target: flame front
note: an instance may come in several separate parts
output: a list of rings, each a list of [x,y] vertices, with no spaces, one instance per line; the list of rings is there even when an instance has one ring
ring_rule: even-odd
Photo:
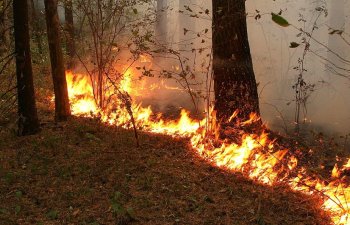
[[[238,144],[228,140],[219,140],[217,134],[213,131],[208,131],[205,126],[207,121],[215,121],[215,118],[206,118],[202,121],[191,119],[188,111],[182,109],[180,118],[176,120],[165,120],[161,114],[155,115],[150,107],[142,107],[140,104],[132,103],[133,116],[137,127],[141,130],[149,132],[165,134],[174,136],[190,138],[190,142],[193,149],[197,151],[199,155],[209,160],[217,166],[228,170],[242,172],[245,176],[267,185],[274,185],[282,182],[288,184],[291,189],[311,195],[319,195],[323,200],[323,209],[327,211],[330,215],[334,224],[346,224],[350,225],[349,210],[350,203],[347,198],[350,194],[350,187],[342,182],[341,171],[350,168],[350,161],[342,168],[335,166],[332,172],[333,182],[327,182],[320,179],[307,176],[306,169],[298,167],[298,160],[290,154],[288,149],[276,149],[273,141],[269,140],[267,133],[257,134],[243,134]],[[121,102],[116,99],[112,107],[102,110],[96,105],[92,87],[89,76],[67,72],[67,81],[72,112],[76,116],[99,116],[103,122],[113,125],[129,128],[131,128],[130,115]],[[133,89],[132,75],[133,73],[132,69],[128,69],[120,83],[120,90],[137,96],[137,89]],[[251,119],[242,123],[242,125],[246,125],[257,119],[256,115],[251,115]],[[218,126],[214,122],[211,127],[216,127],[216,131]],[[215,111],[211,114],[215,117]],[[235,118],[235,114],[230,119]]]

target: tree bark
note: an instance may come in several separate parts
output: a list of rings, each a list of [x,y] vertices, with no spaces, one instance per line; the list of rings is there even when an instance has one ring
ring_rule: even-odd
[[[259,104],[257,88],[253,67],[248,39],[245,6],[245,0],[213,0],[213,59],[214,81],[215,103],[215,109],[217,112],[217,118],[225,124],[236,110],[240,111],[237,117],[240,120],[248,120],[251,113],[255,113],[259,114]]]
[[[43,52],[43,47],[41,35],[42,34],[41,30],[42,31],[40,24],[40,20],[38,16],[37,15],[37,10],[35,7],[34,0],[30,0],[31,6],[31,14],[32,22],[31,20],[33,27],[32,32],[33,32],[35,40],[36,43],[38,48],[38,51],[41,55]]]
[[[196,33],[196,21],[199,19],[190,16],[191,12],[188,11],[186,7],[192,8],[195,7],[194,3],[190,1],[192,0],[179,0],[179,29],[178,34],[179,40],[177,40],[178,44],[178,49],[181,50],[191,50],[194,48],[193,43],[195,38],[197,38]],[[193,53],[192,51],[181,51],[181,52],[185,59],[187,58],[189,59],[194,58]]]
[[[55,117],[56,121],[65,121],[70,115],[70,109],[65,71],[62,51],[60,43],[60,30],[59,19],[57,11],[57,0],[44,0],[45,5],[46,19],[48,39],[50,54],[52,75],[53,79],[55,98]]]
[[[163,0],[157,0],[157,12],[156,17],[157,15],[156,26],[156,36],[162,45],[167,43],[167,2]]]
[[[31,57],[30,48],[30,41],[28,19],[28,5],[27,1],[17,0],[13,0],[14,33],[15,39],[16,67],[17,84],[18,104],[18,113],[19,117],[18,122],[18,135],[21,136],[34,134],[39,131],[39,124],[36,107],[33,80]]]
[[[72,0],[67,0],[64,3],[65,17],[65,21],[66,41],[66,45],[67,53],[69,57],[69,60],[67,64],[67,68],[70,69],[74,66],[75,48],[75,37],[73,11],[73,4]]]
[[[8,52],[10,43],[10,33],[11,29],[10,28],[9,18],[10,3],[8,0],[4,0],[2,4],[2,8],[0,12],[0,55],[5,54]]]

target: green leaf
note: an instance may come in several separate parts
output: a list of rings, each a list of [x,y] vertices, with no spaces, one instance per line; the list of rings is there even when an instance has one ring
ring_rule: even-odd
[[[58,217],[58,211],[54,210],[49,211],[46,215],[47,217],[48,218],[52,220],[56,220]]]
[[[117,201],[121,198],[122,194],[121,192],[117,191],[116,191],[113,196],[112,199],[113,201]]]
[[[18,215],[19,214],[21,210],[21,206],[20,205],[16,205],[15,208],[15,214]]]
[[[133,209],[134,208],[129,207],[129,209],[128,207],[126,211],[130,218],[135,219],[136,217],[135,218],[135,213]]]
[[[291,42],[289,48],[297,48],[297,47],[301,45],[295,42]]]
[[[125,208],[124,210],[123,206],[116,202],[113,202],[111,205],[112,210],[113,214],[121,214],[125,212]]]
[[[133,8],[133,10],[134,14],[138,14],[138,10],[135,8]]]
[[[22,197],[23,195],[22,191],[19,190],[15,192],[15,194],[18,199]]]
[[[283,27],[288,27],[290,25],[288,21],[281,16],[274,13],[271,13],[272,17],[272,20],[279,25]]]

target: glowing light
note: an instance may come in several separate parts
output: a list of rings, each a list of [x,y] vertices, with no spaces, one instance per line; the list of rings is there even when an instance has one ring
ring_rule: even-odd
[[[186,110],[182,110],[179,120],[169,120],[163,119],[161,114],[155,115],[150,107],[141,107],[140,104],[132,103],[132,109],[137,127],[145,131],[170,135],[180,137],[189,137],[192,148],[197,151],[199,155],[206,158],[211,161],[219,167],[235,171],[239,171],[248,177],[265,184],[272,185],[281,182],[287,183],[291,189],[302,192],[306,194],[317,194],[324,193],[320,197],[324,197],[323,208],[330,213],[332,219],[335,224],[346,224],[350,225],[349,211],[350,205],[350,199],[346,199],[350,194],[350,187],[341,182],[341,172],[350,167],[350,158],[345,166],[340,169],[336,165],[332,172],[332,176],[335,181],[328,183],[319,179],[311,177],[307,175],[304,168],[298,168],[298,162],[297,158],[288,154],[288,149],[278,149],[274,146],[274,142],[268,139],[268,133],[254,134],[245,133],[237,143],[227,140],[220,140],[219,133],[220,124],[217,124],[214,111],[210,112],[211,118],[207,118],[201,121],[192,119]],[[89,76],[67,72],[67,80],[70,100],[73,114],[80,116],[99,116],[103,122],[113,125],[129,128],[131,127],[130,116],[120,99],[113,97],[113,92],[109,91],[106,92],[107,98],[111,99],[111,104],[103,110],[99,109],[95,102],[92,85]],[[120,83],[120,91],[127,92],[133,96],[138,95],[140,90],[133,86],[132,78],[133,74],[132,67],[125,72],[123,80]],[[253,113],[248,121],[241,122],[241,125],[248,125],[261,119]],[[141,57],[141,61],[148,62],[148,58]],[[238,115],[235,112],[229,120],[230,121]]]

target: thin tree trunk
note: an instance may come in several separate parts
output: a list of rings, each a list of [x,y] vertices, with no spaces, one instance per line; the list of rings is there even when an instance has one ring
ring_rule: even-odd
[[[51,67],[54,87],[55,99],[55,117],[56,121],[65,121],[70,115],[70,109],[65,71],[62,51],[60,43],[60,30],[59,19],[57,11],[57,0],[44,0],[45,5],[46,19],[48,39],[49,47],[50,51]]]
[[[239,109],[238,119],[243,120],[249,119],[250,112],[259,114],[259,103],[257,90],[257,86],[253,69],[248,38],[245,5],[245,0],[213,0],[213,61],[214,79],[215,107],[218,119],[224,123],[228,120],[235,111]]]
[[[5,53],[8,51],[10,43],[10,28],[8,15],[9,17],[10,3],[8,0],[4,0],[2,9],[0,12],[0,55]]]
[[[33,28],[33,32],[36,44],[37,44],[38,50],[38,51],[40,54],[43,53],[43,47],[41,36],[41,30],[42,30],[40,26],[40,21],[37,15],[37,12],[35,7],[34,0],[30,0],[31,2],[31,13]]]
[[[27,1],[17,0],[13,0],[14,33],[15,39],[16,65],[17,86],[18,100],[18,113],[19,117],[18,122],[18,135],[21,136],[33,134],[37,133],[39,130],[39,124],[36,107],[33,80],[31,57],[30,48],[30,41],[28,19],[28,5]]]
[[[69,57],[69,60],[67,64],[67,68],[70,69],[74,66],[75,48],[74,20],[73,15],[73,5],[72,0],[67,0],[64,3],[65,17],[65,21],[66,41],[66,45],[67,53]]]

